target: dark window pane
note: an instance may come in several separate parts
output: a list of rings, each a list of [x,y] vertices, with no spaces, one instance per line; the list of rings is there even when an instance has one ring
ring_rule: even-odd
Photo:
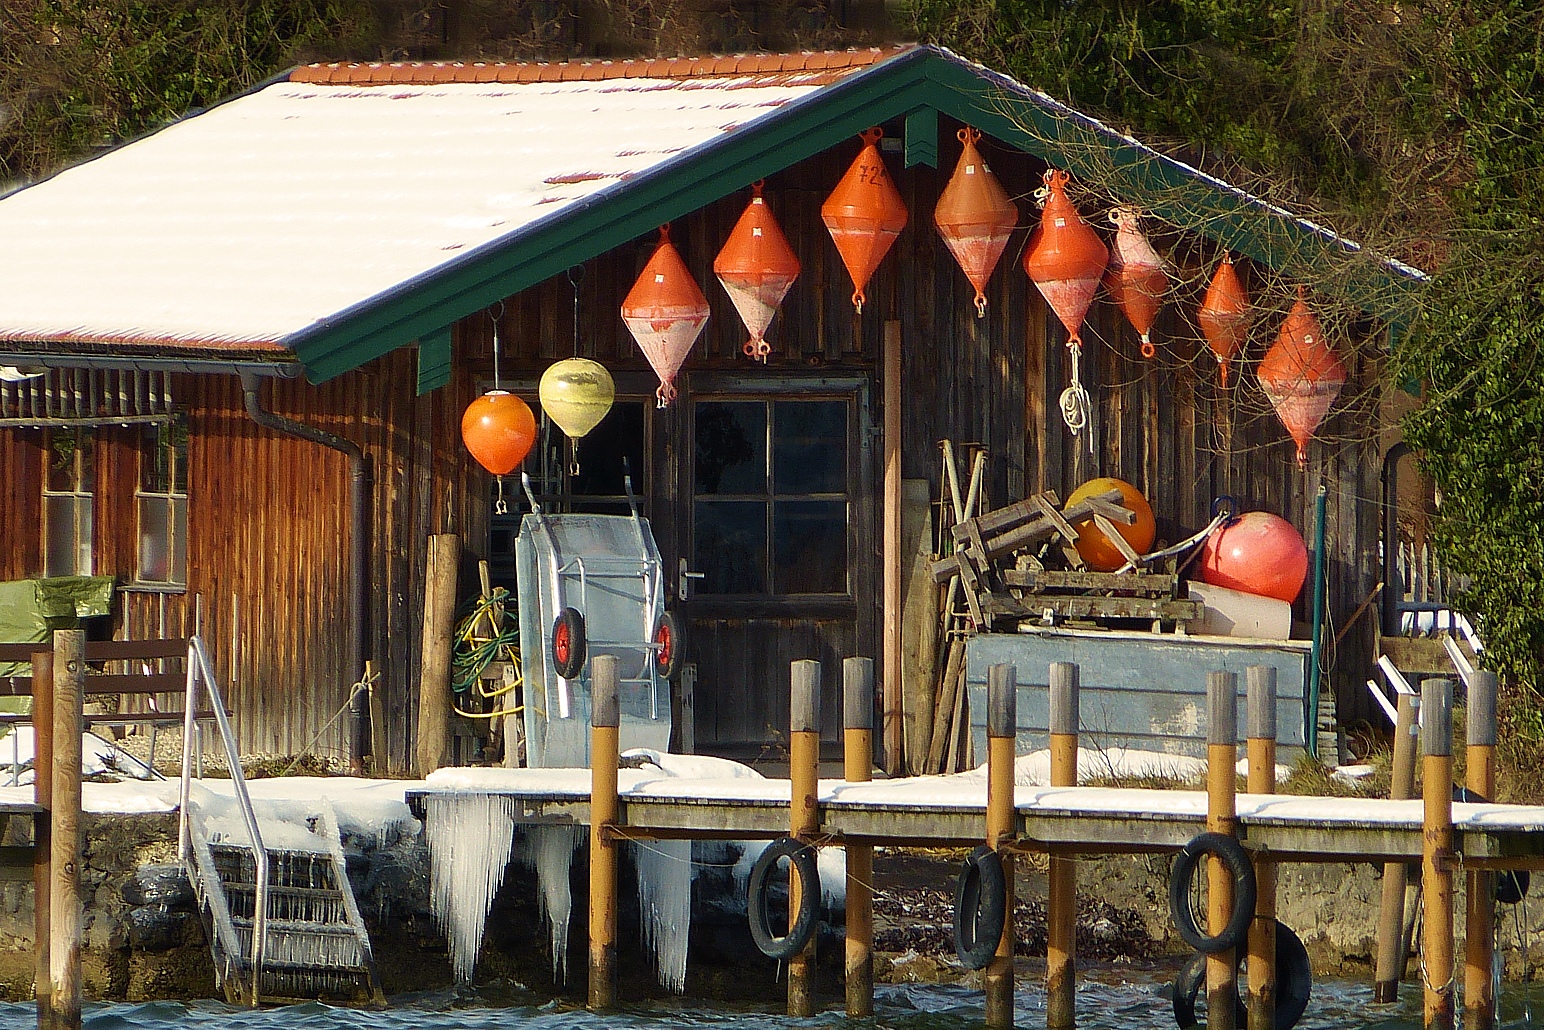
[[[773,588],[775,593],[847,593],[847,503],[842,500],[775,501],[773,512]]]
[[[764,494],[766,490],[766,403],[758,401],[700,402],[695,405],[695,493],[700,494]]]
[[[575,495],[624,495],[624,458],[631,475],[634,492],[641,493],[645,468],[644,411],[642,402],[624,401],[616,403],[604,419],[577,443],[576,453],[580,472],[571,478],[571,492]]]
[[[138,580],[146,582],[169,582],[172,578],[172,541],[171,502],[163,498],[142,496],[139,500],[139,523]]]
[[[813,401],[781,401],[774,402],[773,451],[774,493],[781,495],[813,493],[845,493],[847,488],[847,429],[848,403],[837,400]]]
[[[93,491],[94,473],[93,451],[94,437],[92,430],[88,428],[79,430],[56,429],[49,431],[47,443],[48,480],[46,489],[59,492],[89,492]]]
[[[45,522],[45,549],[44,572],[45,576],[59,576],[77,574],[76,564],[75,509],[74,498],[54,496],[44,498]]]
[[[767,592],[765,569],[767,551],[765,502],[697,500],[694,507],[695,537],[694,570],[705,574],[698,589],[705,594],[759,594]]]

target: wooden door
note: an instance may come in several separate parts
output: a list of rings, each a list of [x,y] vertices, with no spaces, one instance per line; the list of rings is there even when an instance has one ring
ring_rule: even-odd
[[[789,663],[811,657],[823,664],[822,721],[827,741],[840,740],[840,660],[853,654],[874,654],[876,607],[871,439],[867,380],[862,377],[794,377],[769,380],[695,375],[681,399],[684,435],[675,500],[677,604],[686,622],[686,660],[696,664],[694,728],[696,750],[746,760],[781,760],[788,727]]]

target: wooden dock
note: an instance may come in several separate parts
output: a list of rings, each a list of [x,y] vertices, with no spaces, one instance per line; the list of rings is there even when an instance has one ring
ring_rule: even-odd
[[[1062,854],[1161,853],[1177,851],[1206,827],[1207,794],[1203,791],[1076,787],[1019,786],[1015,793],[1014,847],[1020,850]],[[1260,857],[1285,862],[1419,861],[1422,854],[1422,801],[1241,794],[1237,798],[1239,843]],[[986,778],[969,774],[850,783],[839,780],[820,780],[816,813],[817,837],[828,844],[856,843],[905,846],[969,846],[982,840],[986,815]],[[789,827],[789,780],[674,780],[624,768],[620,774],[618,833],[645,839],[769,839],[786,835]],[[589,770],[512,769],[472,771],[465,785],[435,785],[407,792],[408,802],[421,817],[430,798],[483,794],[510,799],[517,823],[589,825]],[[1544,807],[1491,804],[1454,804],[1454,847],[1465,867],[1544,869]]]

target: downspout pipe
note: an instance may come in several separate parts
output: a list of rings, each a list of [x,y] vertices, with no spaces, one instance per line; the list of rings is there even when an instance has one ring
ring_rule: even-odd
[[[349,582],[351,613],[347,658],[348,673],[357,682],[364,677],[363,662],[368,629],[367,581],[367,536],[370,477],[367,459],[359,445],[347,439],[279,415],[262,407],[260,393],[262,377],[253,370],[242,369],[240,377],[247,414],[257,425],[338,451],[348,457],[350,473],[350,527]],[[352,763],[358,769],[369,748],[368,703],[361,691],[350,698],[350,751]]]

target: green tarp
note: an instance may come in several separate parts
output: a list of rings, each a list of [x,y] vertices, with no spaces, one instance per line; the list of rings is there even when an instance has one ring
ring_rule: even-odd
[[[115,579],[107,576],[72,576],[0,583],[0,643],[41,643],[49,641],[52,630],[77,628],[78,619],[109,614]],[[0,663],[0,677],[30,674],[29,664]]]

